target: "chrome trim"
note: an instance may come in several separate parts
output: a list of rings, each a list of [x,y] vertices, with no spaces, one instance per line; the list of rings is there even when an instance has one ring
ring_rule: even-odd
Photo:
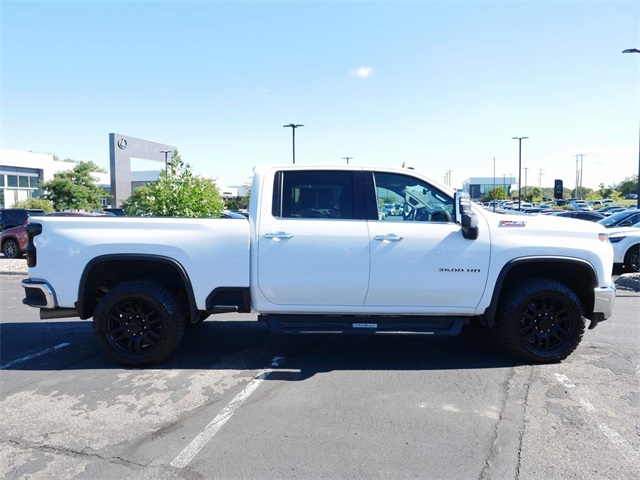
[[[594,313],[603,313],[603,319],[607,319],[612,315],[615,297],[616,295],[616,287],[612,283],[609,287],[597,288],[594,289]]]
[[[26,289],[39,289],[43,294],[47,303],[44,306],[40,305],[29,305],[39,308],[51,309],[56,308],[55,294],[53,290],[47,282],[43,281],[35,281],[30,279],[26,279],[21,282],[22,287]]]

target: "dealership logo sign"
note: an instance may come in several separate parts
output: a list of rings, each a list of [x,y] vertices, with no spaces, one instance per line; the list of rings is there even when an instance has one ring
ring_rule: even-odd
[[[123,150],[127,148],[127,140],[122,138],[118,140],[117,144],[120,149],[124,149]]]

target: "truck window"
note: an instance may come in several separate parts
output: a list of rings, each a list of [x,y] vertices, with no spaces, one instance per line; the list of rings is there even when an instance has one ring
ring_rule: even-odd
[[[342,171],[284,171],[277,174],[275,180],[273,213],[275,217],[286,218],[317,219],[364,219],[364,201],[357,201],[358,205],[354,206],[354,173],[358,174],[360,172]]]
[[[434,187],[413,177],[397,174],[374,172],[374,178],[378,211],[378,219],[382,221],[388,221],[439,222],[453,222],[453,200]]]

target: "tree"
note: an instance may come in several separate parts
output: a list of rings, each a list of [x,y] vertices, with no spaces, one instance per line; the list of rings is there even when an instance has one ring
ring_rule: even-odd
[[[243,207],[248,209],[250,204],[251,196],[252,182],[252,178],[250,177],[245,181],[244,186],[245,186],[247,190],[247,194],[241,199],[240,203]]]
[[[54,211],[53,203],[49,200],[41,197],[33,197],[28,199],[19,201],[13,204],[12,208],[38,209],[44,210],[46,214],[47,213],[55,212]]]
[[[505,200],[508,198],[505,189],[502,187],[497,187],[497,188],[489,190],[488,193],[487,191],[483,200],[485,201],[498,200]]]
[[[71,210],[86,210],[90,211],[103,208],[100,199],[108,196],[103,189],[95,184],[97,180],[90,174],[105,171],[92,162],[88,162],[79,162],[72,170],[59,173],[55,175],[54,179],[41,185],[42,188],[45,192],[43,198],[50,200],[53,204],[54,209],[58,211]]]
[[[176,149],[166,171],[161,172],[158,181],[136,189],[132,194],[121,206],[127,215],[138,216],[184,217],[219,217],[221,212],[224,208],[224,202],[219,193],[215,181],[198,176],[193,174],[190,165],[183,163]]]
[[[638,176],[634,175],[630,177],[627,177],[619,184],[614,188],[622,195],[624,195],[632,193],[636,193],[638,190]]]
[[[535,202],[537,203],[542,201],[543,197],[543,192],[541,188],[537,187],[528,188],[527,195],[524,197],[525,201],[531,202]]]

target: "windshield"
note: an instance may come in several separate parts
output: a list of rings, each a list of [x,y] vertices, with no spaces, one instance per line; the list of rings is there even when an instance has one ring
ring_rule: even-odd
[[[598,222],[606,227],[614,225],[620,221],[626,218],[635,212],[629,211],[623,211],[611,215],[603,219],[598,221]]]

